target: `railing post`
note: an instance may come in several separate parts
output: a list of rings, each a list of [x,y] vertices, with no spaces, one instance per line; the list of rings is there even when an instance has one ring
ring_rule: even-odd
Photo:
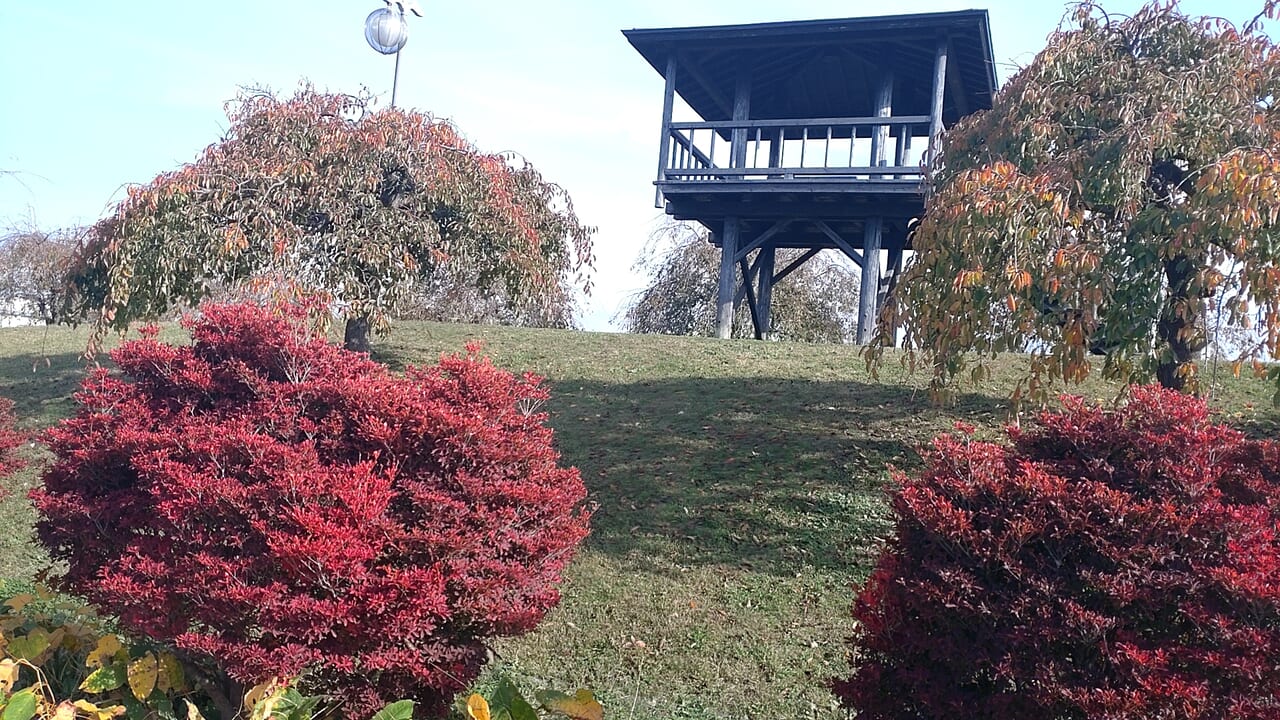
[[[657,181],[661,183],[665,181],[670,158],[671,126],[674,102],[676,73],[678,64],[674,53],[668,57],[665,81],[664,100]],[[655,191],[655,207],[660,208],[664,207],[662,191],[660,184]]]
[[[900,168],[904,165],[910,145],[911,129],[909,125],[904,124],[899,126],[895,145],[894,162],[894,166]],[[898,179],[899,175],[895,173],[894,177]]]

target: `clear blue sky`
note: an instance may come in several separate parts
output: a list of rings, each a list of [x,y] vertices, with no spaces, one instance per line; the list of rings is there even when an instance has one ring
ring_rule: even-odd
[[[329,91],[371,90],[389,96],[393,61],[370,50],[362,36],[363,17],[383,4],[378,0],[172,2],[80,0],[0,0],[0,169],[17,173],[0,177],[0,228],[32,221],[47,229],[91,222],[102,216],[129,183],[142,183],[185,162],[219,138],[226,124],[222,106],[242,85],[264,85],[288,91],[304,78]],[[413,18],[410,41],[403,53],[398,104],[450,118],[484,150],[517,150],[569,191],[584,222],[598,227],[596,289],[582,320],[589,329],[606,329],[620,302],[643,283],[630,266],[660,214],[652,205],[663,82],[618,32],[630,28],[757,22],[983,8],[990,12],[995,54],[1001,79],[1032,58],[1058,24],[1067,6],[1053,1],[904,0],[896,3],[833,1],[692,0],[682,3],[623,0],[480,0],[447,3],[421,0],[426,18]],[[1258,12],[1263,0],[1184,1],[1188,13],[1220,15],[1241,25]],[[1131,13],[1141,2],[1118,0],[1104,3],[1109,12]]]

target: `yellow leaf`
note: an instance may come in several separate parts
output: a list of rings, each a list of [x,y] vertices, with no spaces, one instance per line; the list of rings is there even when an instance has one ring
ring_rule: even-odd
[[[289,688],[289,684],[278,678],[274,678],[253,688],[245,695],[245,708],[250,710],[249,716],[250,720],[267,720],[272,717],[275,707],[285,695]]]
[[[187,720],[205,720],[205,718],[196,706],[189,700],[185,700],[187,707]]]
[[[86,666],[89,668],[98,668],[111,661],[116,655],[124,649],[121,643],[117,637],[113,635],[108,635],[99,639],[94,650],[89,653],[86,658]]]
[[[159,672],[157,687],[164,692],[174,691],[183,692],[186,688],[184,673],[181,665],[177,658],[171,653],[161,653],[158,658]]]
[[[574,720],[603,720],[603,708],[595,698],[590,690],[580,688],[574,695],[556,698],[548,698],[544,703],[548,709],[566,716]]]
[[[487,701],[479,694],[474,693],[468,697],[466,705],[469,718],[473,720],[491,720],[490,711]]]
[[[86,715],[92,720],[109,720],[124,714],[126,710],[123,706],[116,705],[114,706],[100,707],[86,700],[78,700],[73,703],[73,707],[79,710]]]
[[[127,670],[128,684],[135,697],[141,701],[145,700],[156,687],[159,669],[155,654],[148,652],[143,656],[130,663]]]
[[[4,658],[0,663],[0,695],[7,695],[12,689],[18,678],[19,670],[19,666],[12,658]]]
[[[270,679],[251,688],[247,691],[243,698],[243,707],[246,709],[251,709],[275,687],[276,679]]]

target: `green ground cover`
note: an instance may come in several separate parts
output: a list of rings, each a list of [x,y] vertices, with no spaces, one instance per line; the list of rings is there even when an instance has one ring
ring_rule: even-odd
[[[1008,417],[1004,396],[1023,359],[1008,357],[985,385],[966,389],[953,409],[930,408],[923,375],[909,376],[892,360],[877,379],[870,378],[855,348],[432,324],[404,323],[376,346],[375,357],[395,368],[428,362],[476,337],[499,365],[546,375],[554,392],[547,408],[565,460],[580,468],[597,506],[590,538],[568,573],[562,605],[529,637],[499,642],[487,681],[504,672],[526,687],[593,687],[611,718],[841,718],[824,682],[845,670],[843,640],[853,630],[848,606],[889,528],[884,495],[889,463],[908,470],[919,467],[918,447],[960,419],[993,437]],[[0,393],[13,399],[24,426],[44,427],[70,412],[75,385],[83,375],[84,330],[31,328],[0,330]],[[32,512],[24,497],[37,475],[28,471],[6,481],[14,494],[0,504],[0,585],[28,582],[46,561],[31,539]],[[1262,380],[1232,378],[1226,367],[1219,369],[1213,402],[1226,421],[1256,435],[1271,434],[1280,418],[1269,403],[1274,389]],[[1111,400],[1117,388],[1093,381],[1077,391],[1087,397]]]

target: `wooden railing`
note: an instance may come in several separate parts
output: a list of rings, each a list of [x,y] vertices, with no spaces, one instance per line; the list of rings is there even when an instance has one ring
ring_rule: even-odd
[[[930,116],[899,116],[776,120],[674,122],[670,124],[670,140],[659,181],[772,180],[878,180],[919,182],[922,178],[919,152],[912,153],[913,140],[921,151],[928,143]]]

